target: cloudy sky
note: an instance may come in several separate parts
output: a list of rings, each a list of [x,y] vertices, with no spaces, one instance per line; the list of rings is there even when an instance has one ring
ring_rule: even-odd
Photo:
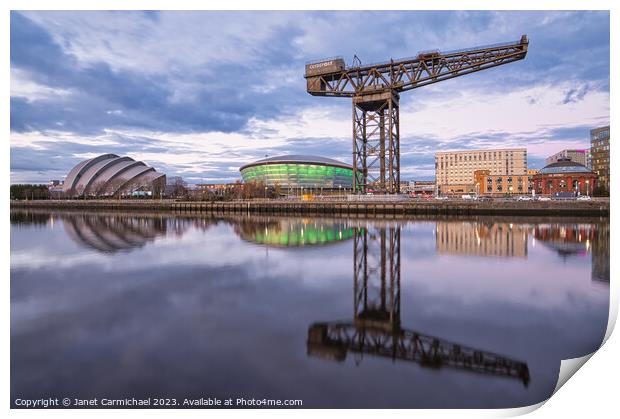
[[[11,93],[11,182],[42,182],[63,178],[78,161],[109,152],[140,159],[171,176],[180,175],[191,183],[229,181],[239,179],[239,166],[255,159],[283,154],[316,154],[351,162],[351,99],[312,97],[306,93],[303,75],[306,60],[342,55],[348,64],[355,53],[366,63],[415,55],[418,51],[432,49],[448,50],[518,40],[524,32],[531,40],[526,60],[407,92],[401,96],[401,179],[433,179],[435,151],[500,147],[527,147],[530,167],[541,167],[545,157],[564,148],[586,148],[589,143],[589,128],[609,124],[609,12],[100,12],[53,12],[12,12],[10,33]]]

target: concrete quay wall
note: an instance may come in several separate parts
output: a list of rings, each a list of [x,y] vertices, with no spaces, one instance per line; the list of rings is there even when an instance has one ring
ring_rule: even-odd
[[[244,214],[298,214],[315,216],[341,214],[350,214],[370,216],[379,215],[489,215],[546,216],[590,216],[609,217],[610,205],[609,200],[575,201],[422,201],[407,200],[386,202],[380,201],[351,202],[347,201],[303,201],[257,200],[216,202],[161,200],[141,200],[55,200],[11,201],[11,209],[23,209],[36,208],[77,210],[160,211],[170,211],[182,213],[203,213],[218,212]]]

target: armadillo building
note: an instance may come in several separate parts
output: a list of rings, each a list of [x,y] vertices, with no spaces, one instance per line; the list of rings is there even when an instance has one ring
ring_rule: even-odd
[[[239,169],[245,182],[261,182],[270,187],[278,186],[284,189],[302,189],[315,190],[319,189],[344,190],[352,188],[353,171],[352,166],[336,160],[324,157],[304,155],[288,155],[266,158],[243,166]]]
[[[122,157],[115,154],[106,154],[80,162],[68,173],[63,186],[63,192],[68,196],[126,196],[138,193],[155,197],[164,191],[166,180],[165,174],[160,173],[143,163],[126,156]]]

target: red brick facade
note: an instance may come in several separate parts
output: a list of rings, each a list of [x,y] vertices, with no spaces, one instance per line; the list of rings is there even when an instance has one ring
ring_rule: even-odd
[[[552,195],[558,192],[577,192],[581,195],[592,195],[593,190],[597,185],[597,175],[594,173],[557,173],[547,174],[539,173],[533,176],[534,189],[536,194],[541,195]]]

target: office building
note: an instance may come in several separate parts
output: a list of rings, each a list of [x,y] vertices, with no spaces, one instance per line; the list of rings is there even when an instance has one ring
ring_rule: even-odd
[[[527,174],[527,152],[525,148],[515,148],[511,149],[498,149],[463,151],[437,152],[435,156],[436,182],[440,194],[476,193],[474,172],[478,170],[488,170],[490,175],[497,176],[497,175],[518,176]]]
[[[556,162],[560,160],[564,160],[568,159],[581,164],[587,167],[587,158],[588,150],[582,149],[579,150],[575,149],[565,149],[551,156],[546,159],[545,166]]]
[[[606,126],[593,129],[590,131],[591,145],[591,169],[599,176],[599,186],[603,194],[609,193],[610,187],[610,155],[609,151],[610,139],[610,126]]]

